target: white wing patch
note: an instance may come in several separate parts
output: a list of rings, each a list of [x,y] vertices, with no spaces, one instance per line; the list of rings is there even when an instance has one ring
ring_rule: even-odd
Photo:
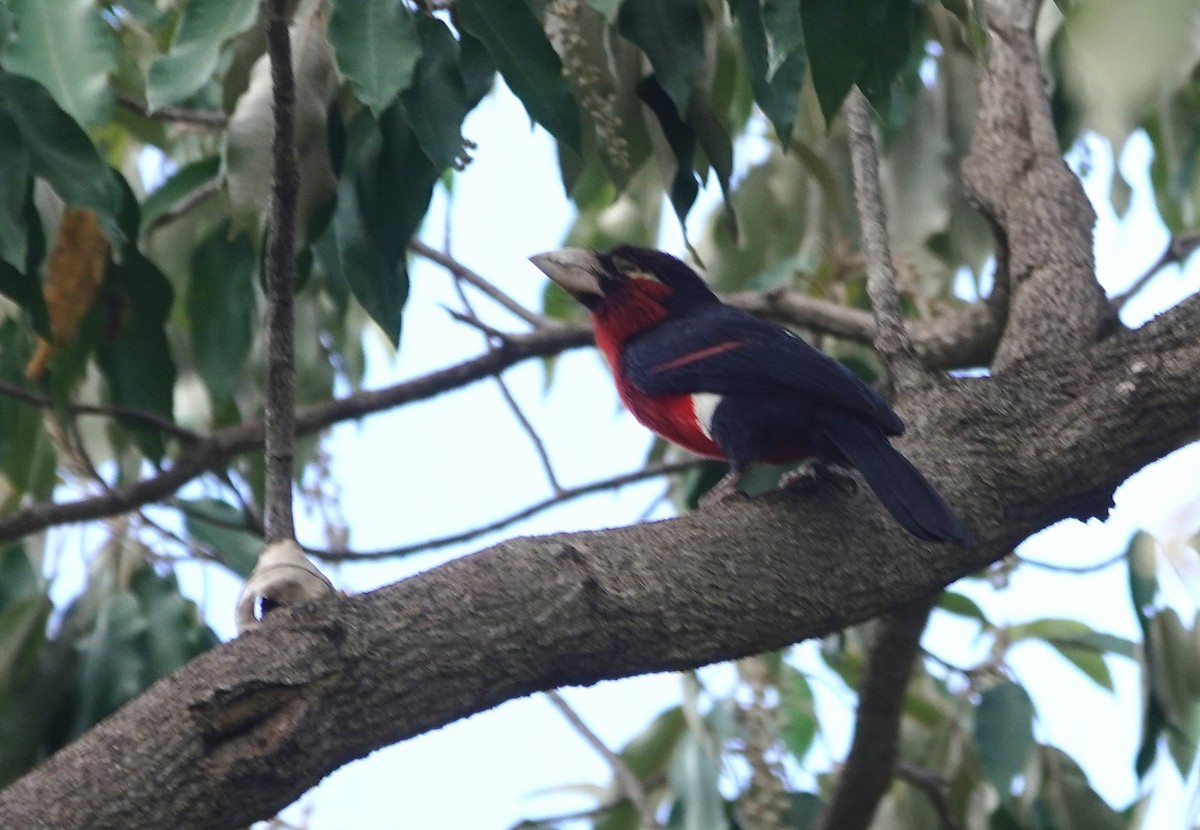
[[[723,399],[721,395],[713,393],[695,393],[690,396],[692,401],[695,417],[702,430],[709,439],[714,441],[711,428],[716,409]]]

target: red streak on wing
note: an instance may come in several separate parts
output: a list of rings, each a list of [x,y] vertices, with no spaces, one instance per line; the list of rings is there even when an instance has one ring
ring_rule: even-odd
[[[657,365],[652,370],[658,372],[671,370],[721,353],[749,345],[749,341],[729,340],[689,353]]]

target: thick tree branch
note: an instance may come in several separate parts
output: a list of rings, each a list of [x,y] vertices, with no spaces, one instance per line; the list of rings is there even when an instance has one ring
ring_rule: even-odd
[[[1091,346],[1105,320],[1110,319],[1104,294],[1095,278],[1091,231],[1096,217],[1079,182],[1060,157],[1034,34],[1034,23],[1041,0],[991,0],[987,4],[988,23],[994,36],[990,39],[988,71],[980,73],[978,108],[971,149],[963,164],[963,183],[993,227],[997,240],[997,285],[1006,284],[1011,295],[1006,331],[992,366],[999,372],[1034,355],[1075,351]]]
[[[900,390],[911,388],[922,381],[923,375],[904,324],[894,273],[880,182],[877,151],[867,101],[859,89],[853,87],[845,103],[854,180],[855,203],[859,221],[861,240],[868,271],[867,288],[872,304],[876,328],[875,347],[885,361],[895,386]]]
[[[109,827],[232,827],[275,812],[333,769],[375,749],[534,691],[662,670],[680,669],[761,652],[843,628],[923,597],[1003,556],[1031,532],[1104,502],[1129,474],[1200,435],[1200,342],[1174,318],[1108,339],[1088,353],[1059,355],[1038,369],[921,388],[911,403],[921,428],[900,443],[976,531],[977,549],[921,544],[899,530],[865,488],[853,498],[836,489],[733,501],[683,518],[624,528],[510,541],[370,594],[279,611],[262,630],[210,651],[151,689],[0,795],[0,826]]]
[[[932,599],[919,600],[880,619],[859,686],[855,728],[851,746],[832,796],[817,823],[818,830],[861,830],[868,827],[894,775],[899,756],[900,721],[907,688],[913,665],[920,653],[920,639],[933,606]]]

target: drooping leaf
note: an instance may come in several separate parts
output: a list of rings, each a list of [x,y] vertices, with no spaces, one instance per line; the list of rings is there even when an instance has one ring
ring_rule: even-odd
[[[1129,825],[1128,819],[1109,806],[1105,801],[1091,786],[1085,774],[1076,761],[1056,747],[1042,745],[1040,749],[1042,772],[1042,784],[1039,801],[1047,808],[1049,823],[1042,825],[1055,827],[1059,830],[1125,830]]]
[[[686,720],[682,708],[677,706],[667,710],[658,715],[642,733],[631,740],[620,752],[620,756],[633,774],[643,781],[663,773],[670,762],[681,739],[687,728]]]
[[[682,736],[668,770],[668,780],[677,799],[668,827],[672,830],[726,830],[729,826],[724,800],[718,786],[720,771],[720,758],[708,742],[689,730]]]
[[[419,144],[435,168],[441,171],[453,165],[463,149],[461,125],[469,109],[466,89],[459,63],[458,44],[446,24],[434,17],[421,17],[416,24],[421,46],[421,58],[417,64],[412,85],[401,93],[402,101]]]
[[[736,242],[739,237],[737,217],[733,206],[730,182],[733,174],[733,146],[730,137],[707,103],[701,100],[694,100],[688,109],[688,121],[698,142],[708,158],[716,175],[723,196],[723,217],[731,238]]]
[[[419,36],[416,16],[401,3],[394,0],[335,0],[327,34],[337,57],[338,67],[350,82],[356,96],[376,114],[382,112],[413,80],[415,68],[425,46]],[[431,18],[425,18],[431,22],[442,23]]]
[[[473,109],[492,88],[497,70],[496,64],[488,50],[479,39],[464,31],[460,31],[459,46],[459,70],[463,79],[468,109]]]
[[[173,289],[164,274],[134,246],[128,246],[121,262],[110,264],[106,286],[108,293],[108,330],[97,350],[98,363],[109,384],[115,403],[152,413],[168,421],[173,420],[173,398],[176,370],[166,335],[165,326],[173,301]],[[145,455],[155,461],[161,460],[165,447],[162,432],[119,416]]]
[[[93,209],[104,219],[114,220],[121,201],[121,191],[111,172],[84,131],[54,100],[44,87],[37,82],[12,73],[0,73],[0,110],[7,111],[28,153],[31,172],[47,180],[66,203]],[[115,229],[106,224],[105,230],[111,234]]]
[[[815,826],[817,819],[824,810],[824,803],[820,796],[815,793],[805,792],[791,792],[789,796],[789,804],[786,827],[790,830],[808,830]]]
[[[191,325],[191,339],[197,367],[216,405],[223,405],[231,400],[253,338],[255,311],[254,274],[258,263],[255,248],[247,233],[231,236],[230,223],[223,223],[193,250],[191,276],[186,299],[187,314]]]
[[[217,67],[220,48],[227,41],[250,27],[257,18],[258,0],[189,0],[183,10],[168,53],[157,58],[150,67],[147,85],[147,101],[152,108],[180,103],[198,92],[212,77]]]
[[[739,0],[737,11],[741,41],[748,68],[755,101],[772,124],[784,149],[789,145],[799,105],[799,94],[807,73],[807,66],[802,31],[799,27],[799,0]],[[779,20],[770,31],[764,15],[768,9],[779,14]],[[792,7],[795,11],[796,30],[792,34],[789,28]],[[776,66],[772,58],[783,57]]]
[[[90,127],[108,118],[113,108],[113,95],[108,83],[108,75],[116,69],[116,43],[112,31],[102,18],[100,8],[93,0],[8,0],[16,24],[14,35],[0,53],[5,71],[34,79],[47,89],[58,105],[80,124]]]
[[[16,125],[7,112],[0,108],[0,260],[21,272],[26,267],[27,247],[27,230],[24,216],[26,199],[32,183],[29,156]]]
[[[910,0],[802,0],[801,10],[805,43],[814,84],[822,112],[827,122],[831,121],[852,85],[858,83],[869,101],[879,110],[886,109],[891,81],[908,56],[917,19],[917,6]]]
[[[0,610],[18,601],[40,593],[39,580],[23,544],[15,541],[0,548]]]
[[[980,626],[985,628],[989,625],[989,621],[977,603],[961,593],[950,591],[945,591],[938,600],[937,607],[949,613],[978,622]]]
[[[699,185],[693,166],[695,146],[695,136],[690,126],[680,118],[672,102],[655,77],[651,74],[638,83],[637,92],[642,101],[650,108],[657,118],[676,161],[676,168],[669,191],[670,200],[682,225],[699,192]]]
[[[576,151],[580,149],[580,129],[579,114],[574,96],[562,73],[562,63],[525,0],[459,0],[457,6],[458,18],[463,28],[486,46],[509,87],[522,102],[531,118],[547,129],[556,139]]]
[[[812,689],[806,677],[799,671],[785,663],[782,668],[779,688],[780,698],[779,709],[786,721],[781,730],[781,736],[788,749],[802,765],[817,732],[818,725]]]
[[[136,598],[128,593],[120,592],[102,599],[93,630],[79,643],[80,661],[71,735],[81,734],[108,714],[138,694],[149,682],[149,669],[146,651],[147,623]]]
[[[636,44],[647,55],[659,83],[681,118],[686,114],[692,95],[693,78],[704,62],[704,29],[698,0],[624,0],[618,13],[618,27],[621,34]]]
[[[255,565],[263,546],[262,540],[244,527],[244,517],[241,511],[225,502],[215,499],[197,499],[182,501],[186,530],[189,537],[212,550],[226,566],[243,578],[247,577]]]
[[[996,787],[1003,799],[1009,796],[1014,777],[1023,770],[1034,748],[1033,722],[1034,714],[1033,704],[1024,688],[1010,681],[1005,681],[983,693],[975,713],[975,723],[972,737],[981,763],[988,778]]]

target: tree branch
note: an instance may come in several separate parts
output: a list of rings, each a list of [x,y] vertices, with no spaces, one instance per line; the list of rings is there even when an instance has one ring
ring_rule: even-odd
[[[881,618],[859,685],[855,728],[851,746],[831,798],[816,825],[819,830],[861,830],[868,827],[894,775],[899,755],[900,718],[912,668],[920,652],[920,640],[934,602],[927,597]]]
[[[964,185],[993,227],[997,244],[996,283],[1007,285],[1011,299],[1006,328],[992,367],[997,373],[1033,356],[1082,350],[1093,345],[1105,321],[1111,319],[1106,298],[1095,277],[1092,236],[1095,214],[1078,180],[1061,159],[1034,35],[1034,23],[1041,0],[988,0],[987,21],[992,31],[987,72],[980,72],[977,116],[970,151],[962,164]]]
[[[900,444],[918,466],[929,471],[978,536],[975,550],[920,543],[903,533],[864,488],[853,498],[834,488],[799,495],[786,492],[719,505],[681,518],[624,528],[510,541],[363,596],[332,599],[274,613],[262,629],[204,654],[148,691],[0,794],[0,826],[52,826],[57,828],[232,827],[273,814],[333,769],[374,750],[531,692],[656,671],[682,669],[761,652],[843,628],[922,597],[1008,554],[1024,537],[1106,496],[1130,474],[1200,434],[1200,344],[1192,331],[1163,323],[1106,340],[1090,352],[1059,355],[1040,369],[921,388],[911,401],[929,427]]]
[[[217,110],[201,110],[179,107],[167,106],[151,109],[147,103],[122,90],[116,90],[114,94],[118,105],[136,114],[161,121],[178,123],[215,130],[224,130],[228,125],[228,116],[224,112]]]
[[[855,202],[859,220],[861,239],[868,270],[867,290],[871,300],[876,327],[875,346],[887,365],[895,386],[901,390],[911,388],[922,381],[923,373],[917,361],[903,321],[888,238],[887,221],[881,190],[876,146],[867,102],[861,91],[856,87],[851,90],[845,105],[853,170]]]

